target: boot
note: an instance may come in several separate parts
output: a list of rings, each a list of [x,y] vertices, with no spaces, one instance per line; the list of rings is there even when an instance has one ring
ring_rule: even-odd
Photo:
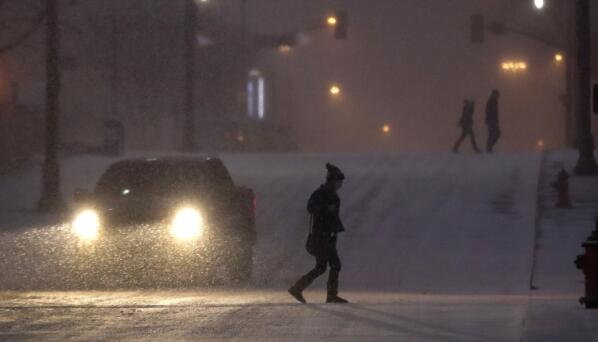
[[[348,303],[348,300],[345,299],[336,295],[334,296],[328,296],[326,302],[327,303]]]
[[[306,303],[306,301],[303,296],[301,291],[297,289],[294,286],[288,289],[288,293],[301,303]]]

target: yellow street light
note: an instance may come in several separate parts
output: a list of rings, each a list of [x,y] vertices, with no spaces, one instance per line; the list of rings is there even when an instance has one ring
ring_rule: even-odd
[[[386,124],[385,123],[382,127],[382,132],[385,136],[386,135],[390,134],[391,130],[391,129],[390,125]]]
[[[517,72],[527,70],[528,66],[529,65],[525,62],[521,61],[505,61],[501,63],[501,68],[503,71],[516,73]]]
[[[341,91],[341,88],[337,85],[332,85],[329,90],[330,94],[334,96],[336,96],[340,95]]]
[[[564,58],[562,54],[560,53],[556,53],[558,54],[555,54],[554,58],[556,62],[562,62]]]
[[[336,25],[338,21],[336,17],[334,16],[329,16],[327,19],[327,24],[331,26],[335,26]]]
[[[284,53],[289,53],[291,50],[292,49],[290,45],[282,45],[278,47],[279,51],[279,52]]]

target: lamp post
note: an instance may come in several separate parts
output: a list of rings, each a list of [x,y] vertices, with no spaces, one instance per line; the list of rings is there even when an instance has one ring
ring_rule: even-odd
[[[241,38],[244,43],[246,42],[247,36],[247,0],[241,0],[240,4],[241,32]]]
[[[45,158],[43,166],[43,187],[41,197],[38,203],[38,210],[46,212],[55,212],[64,208],[65,204],[61,195],[60,184],[59,143],[59,124],[58,119],[59,103],[60,81],[60,74],[58,62],[59,37],[58,14],[58,0],[46,0],[47,9],[46,30],[46,66],[47,70],[46,91],[46,126],[45,149]]]
[[[185,0],[184,27],[184,61],[185,65],[184,96],[184,117],[182,135],[183,133],[181,151],[186,152],[191,152],[195,150],[195,141],[194,137],[195,131],[195,79],[194,75],[195,67],[196,22],[196,6],[194,0]]]
[[[577,61],[578,87],[577,91],[578,101],[578,106],[579,158],[575,169],[575,173],[581,175],[597,174],[598,168],[594,156],[594,142],[591,130],[591,115],[590,100],[591,96],[590,85],[590,65],[591,61],[590,38],[590,4],[589,0],[576,0],[576,31],[578,44],[578,57]]]

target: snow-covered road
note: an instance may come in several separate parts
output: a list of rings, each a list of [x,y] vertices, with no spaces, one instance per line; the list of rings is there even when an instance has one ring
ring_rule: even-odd
[[[578,306],[580,274],[550,268],[547,262],[559,257],[558,234],[534,253],[538,226],[538,208],[544,208],[547,200],[537,201],[542,161],[541,154],[478,156],[438,154],[389,156],[287,155],[223,156],[237,183],[255,188],[258,199],[258,240],[254,281],[249,287],[125,292],[43,292],[38,289],[68,287],[69,280],[64,255],[71,255],[62,237],[69,232],[63,217],[41,216],[32,212],[39,192],[39,167],[34,167],[0,182],[0,288],[29,288],[37,291],[0,292],[0,339],[81,340],[91,339],[220,340],[257,341],[267,340],[370,341],[591,341],[598,338],[593,322],[598,316]],[[344,169],[347,179],[340,194],[343,201],[341,215],[347,229],[338,243],[342,260],[341,293],[354,303],[347,306],[323,305],[325,279],[318,280],[305,295],[311,304],[304,306],[293,302],[284,291],[298,276],[313,266],[313,261],[302,248],[308,227],[305,201],[323,179],[327,160]],[[70,195],[75,188],[90,188],[111,159],[95,157],[77,157],[63,163],[64,193]],[[549,287],[554,278],[570,285],[557,288],[550,295],[530,293],[530,280]],[[534,255],[542,273],[532,277]],[[546,229],[557,229],[558,220],[550,219]],[[581,241],[578,235],[566,237],[568,242]],[[572,242],[566,251],[574,251]]]
[[[0,293],[0,340],[30,340],[59,341],[82,340],[105,341],[167,340],[186,341],[440,341],[466,342],[471,341],[597,341],[598,329],[595,325],[598,313],[579,308],[572,296],[533,297],[518,295],[499,296],[485,295],[416,295],[378,292],[352,292],[346,293],[357,303],[345,305],[308,304],[302,305],[290,302],[285,292],[269,290],[232,290],[113,292],[58,292]],[[323,299],[323,293],[317,291],[307,293],[312,298]]]
[[[351,289],[441,293],[522,293],[529,288],[540,156],[536,154],[507,156],[464,156],[444,155],[385,157],[332,156],[225,158],[239,183],[255,187],[258,197],[258,279],[269,286],[284,286],[290,284],[298,274],[310,268],[313,262],[304,252],[303,245],[307,229],[306,199],[323,179],[325,162],[330,161],[340,166],[348,175],[341,193],[343,218],[347,231],[341,239],[339,248],[344,264],[342,285]]]
[[[435,296],[424,297],[375,293],[351,293],[351,297],[360,303],[348,306],[315,304],[301,305],[290,303],[283,293],[273,291],[255,292],[220,292],[94,293],[36,293],[12,297],[4,295],[0,309],[0,338],[35,338],[47,341],[65,341],[73,338],[108,341],[141,339],[148,340],[285,341],[514,341],[520,332],[526,308],[524,299],[517,297],[482,297],[470,298]]]
[[[324,178],[326,161],[334,162],[345,171],[347,178],[340,195],[343,201],[341,215],[348,230],[340,239],[339,248],[344,267],[341,276],[341,289],[395,291],[417,293],[488,294],[508,294],[525,292],[529,287],[540,155],[500,156],[409,155],[392,157],[382,156],[265,155],[253,156],[229,156],[223,157],[237,183],[254,188],[258,199],[257,225],[258,237],[255,265],[255,287],[285,288],[312,266],[313,260],[303,251],[307,228],[306,199]],[[0,202],[6,213],[2,222],[0,283],[18,287],[53,283],[60,289],[60,281],[68,281],[69,275],[62,270],[76,255],[68,238],[68,227],[61,218],[43,218],[26,212],[34,207],[38,181],[36,169],[4,183],[6,189]],[[69,196],[75,188],[91,188],[110,160],[96,157],[84,157],[67,160],[63,174],[65,193]]]

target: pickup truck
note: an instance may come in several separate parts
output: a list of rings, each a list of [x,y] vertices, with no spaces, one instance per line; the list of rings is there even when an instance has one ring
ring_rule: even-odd
[[[151,278],[152,274],[167,271],[200,283],[206,275],[196,271],[210,264],[212,270],[225,268],[230,281],[245,282],[250,280],[252,274],[253,252],[256,240],[255,221],[255,196],[251,189],[236,186],[223,162],[216,157],[167,157],[163,158],[141,158],[121,160],[111,164],[99,179],[93,191],[77,190],[74,195],[74,203],[70,231],[81,250],[77,258],[79,266],[87,264],[86,277],[98,272],[115,273],[120,267],[122,278],[135,273]]]

